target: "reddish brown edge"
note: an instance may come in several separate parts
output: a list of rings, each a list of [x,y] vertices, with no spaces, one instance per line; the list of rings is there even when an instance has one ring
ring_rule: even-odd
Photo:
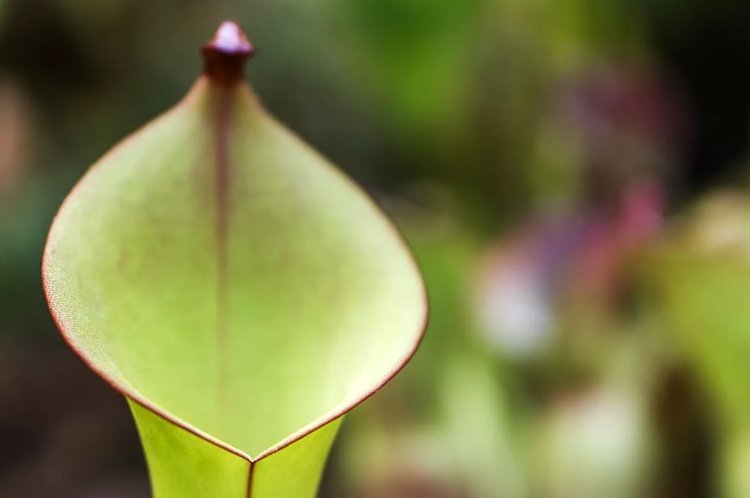
[[[335,408],[266,450],[254,457],[216,438],[154,404],[131,386],[124,385],[109,375],[86,356],[83,351],[79,350],[54,306],[47,279],[47,270],[51,256],[49,243],[61,213],[65,210],[67,204],[90,174],[118,150],[158,122],[168,117],[180,107],[191,101],[197,86],[211,83],[201,76],[185,97],[174,107],[145,125],[117,144],[92,166],[76,184],[63,201],[51,224],[43,251],[41,276],[44,295],[53,320],[67,344],[81,359],[85,364],[117,392],[155,414],[190,433],[249,462],[251,478],[254,464],[280,451],[346,414],[376,393],[401,371],[415,354],[425,334],[429,319],[427,290],[423,278],[419,278],[422,289],[422,309],[423,321],[412,348],[380,382],[357,399],[343,407]],[[324,158],[323,163],[329,166],[332,171],[342,177],[349,186],[359,192],[363,200],[370,203],[376,214],[382,217],[407,255],[417,274],[422,277],[422,272],[411,248],[395,224],[383,211],[372,198],[344,173]],[[304,143],[296,134],[270,116],[276,126],[281,126],[295,139]],[[243,82],[243,89],[250,98],[257,101],[249,87]],[[315,149],[305,144],[313,153],[318,153]],[[258,102],[260,113],[265,111]]]

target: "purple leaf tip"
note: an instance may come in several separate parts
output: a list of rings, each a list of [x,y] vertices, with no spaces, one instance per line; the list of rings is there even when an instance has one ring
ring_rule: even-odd
[[[242,80],[244,75],[244,68],[246,61],[254,55],[255,49],[243,31],[237,23],[230,21],[225,21],[219,26],[214,37],[202,50],[204,61],[204,74],[217,83],[224,85],[232,85]]]
[[[229,54],[250,54],[254,50],[252,45],[243,31],[237,23],[230,21],[226,21],[221,24],[217,30],[214,38],[209,45],[219,51]]]

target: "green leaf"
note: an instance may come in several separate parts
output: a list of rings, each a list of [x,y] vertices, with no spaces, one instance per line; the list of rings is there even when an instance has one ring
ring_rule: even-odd
[[[721,469],[717,471],[716,479],[721,495],[730,498],[750,497],[750,431],[750,397],[747,392],[747,380],[750,376],[750,249],[750,205],[746,193],[722,192],[713,194],[700,202],[678,230],[673,230],[647,260],[646,275],[658,313],[666,327],[672,333],[681,352],[706,390],[719,429],[717,449]]]
[[[750,204],[741,196],[724,193],[703,200],[679,229],[667,234],[662,243],[651,255],[647,267],[653,297],[665,324],[672,333],[683,354],[691,363],[714,399],[723,422],[745,426],[750,422],[750,400],[746,392],[746,380],[750,375],[750,364],[747,360],[750,354],[750,266],[747,258],[750,253]]]
[[[89,170],[64,202],[50,231],[43,263],[43,286],[53,315],[65,339],[93,370],[128,398],[142,438],[156,498],[214,497],[219,498],[301,498],[314,496],[324,462],[342,416],[385,384],[412,357],[424,329],[426,302],[422,281],[408,249],[389,221],[353,183],[270,116],[242,80],[242,65],[253,49],[235,25],[224,24],[213,43],[204,48],[206,71],[180,104],[116,146]]]

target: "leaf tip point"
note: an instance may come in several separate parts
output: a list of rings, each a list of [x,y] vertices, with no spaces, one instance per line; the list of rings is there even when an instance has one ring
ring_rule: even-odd
[[[254,52],[254,48],[246,35],[240,26],[235,21],[223,21],[216,31],[214,38],[209,42],[208,46],[218,51],[228,54],[243,54],[252,55]]]
[[[233,84],[243,80],[245,64],[255,53],[255,49],[247,36],[240,26],[235,21],[223,21],[215,32],[214,38],[202,48],[204,63],[204,74],[216,82],[223,84]]]

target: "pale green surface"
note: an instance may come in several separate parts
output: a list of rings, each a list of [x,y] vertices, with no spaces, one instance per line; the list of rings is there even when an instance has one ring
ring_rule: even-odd
[[[329,449],[336,435],[341,418],[319,429],[315,432],[277,453],[272,454],[256,463],[252,481],[252,498],[292,497],[299,498],[314,498]]]
[[[318,155],[265,114],[244,84],[231,90],[226,305],[221,305],[218,249],[214,138],[219,90],[201,78],[183,103],[115,148],[84,177],[59,212],[46,247],[44,273],[50,305],[68,340],[93,368],[124,393],[232,447],[249,461],[296,433],[335,418],[384,382],[411,354],[420,336],[426,310],[421,279],[407,251],[387,220],[356,187]],[[134,411],[144,441],[157,498],[184,496],[234,497],[243,459],[136,407]],[[259,491],[252,498],[312,497],[338,422],[260,461],[256,469]],[[180,495],[167,483],[181,483],[182,458],[190,465],[206,468],[210,479],[222,480],[223,471],[232,477],[220,493]]]
[[[154,496],[161,498],[216,497],[229,498],[246,498],[248,480],[251,463],[208,442],[161,418],[150,411],[131,401],[130,406],[142,439],[150,472]]]

